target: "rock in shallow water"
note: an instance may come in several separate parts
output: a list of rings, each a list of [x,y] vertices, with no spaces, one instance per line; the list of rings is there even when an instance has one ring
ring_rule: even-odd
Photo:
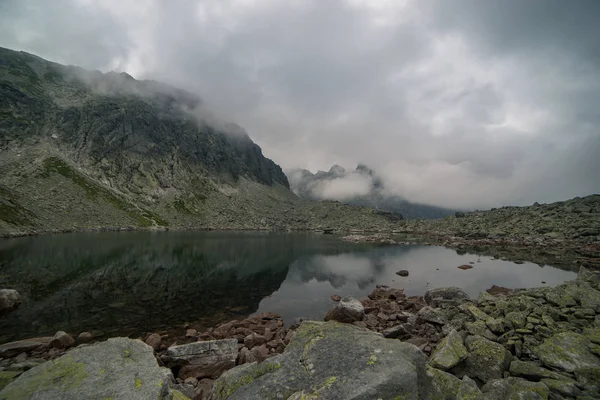
[[[468,300],[469,298],[468,294],[461,289],[457,287],[448,287],[444,288],[429,289],[425,294],[424,297],[426,304],[432,307],[436,307],[447,304],[453,305],[457,305],[461,303],[465,300]]]
[[[345,297],[340,300],[334,307],[329,310],[325,317],[325,321],[333,320],[339,322],[350,323],[363,320],[364,316],[364,307],[360,301],[352,297]]]
[[[133,340],[126,338],[114,338],[94,345],[75,348],[56,360],[46,362],[24,373],[0,392],[0,399],[5,400],[30,399],[59,400],[103,399],[125,400],[170,399],[174,396],[169,386],[172,381],[172,375],[170,370],[158,366],[151,347],[138,340]]]
[[[326,323],[318,322],[303,322],[283,354],[270,358],[261,364],[246,364],[227,371],[214,383],[213,394],[215,400],[228,399],[298,398],[343,399],[397,398],[421,400],[430,399],[431,382],[426,373],[426,356],[412,345],[395,340],[390,340],[367,330],[350,325],[331,321]]]

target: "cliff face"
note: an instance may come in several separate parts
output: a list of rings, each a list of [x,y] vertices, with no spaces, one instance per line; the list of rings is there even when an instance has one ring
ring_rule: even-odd
[[[207,228],[222,228],[317,227],[331,218],[342,225],[355,225],[355,214],[365,215],[361,223],[375,226],[388,220],[368,210],[353,208],[339,209],[338,205],[329,203],[315,204],[299,201],[289,190],[288,180],[278,165],[263,156],[261,149],[237,125],[209,122],[201,117],[203,110],[200,98],[187,92],[152,81],[138,81],[126,74],[94,72],[50,62],[30,54],[0,48],[0,234],[26,233],[59,230],[156,226]]]

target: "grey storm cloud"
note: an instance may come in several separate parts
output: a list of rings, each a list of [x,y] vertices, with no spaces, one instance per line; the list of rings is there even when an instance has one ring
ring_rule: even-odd
[[[146,0],[0,0],[0,45],[31,52],[55,61],[94,69],[126,71],[137,78],[154,79],[197,93],[216,118],[242,125],[265,153],[284,168],[328,169],[334,163],[350,168],[362,161],[378,172],[389,190],[414,201],[450,207],[479,208],[553,201],[600,192],[600,23],[600,3],[595,0],[564,1],[560,0],[428,0]]]

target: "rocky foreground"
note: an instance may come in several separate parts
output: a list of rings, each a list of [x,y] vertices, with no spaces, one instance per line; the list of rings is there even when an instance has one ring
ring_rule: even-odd
[[[402,290],[379,286],[365,299],[342,298],[338,300],[322,322],[306,321],[287,330],[276,314],[266,313],[241,321],[233,321],[201,333],[190,329],[178,343],[167,344],[159,334],[148,335],[145,341],[121,338],[69,348],[90,338],[73,338],[61,331],[53,338],[40,338],[0,345],[0,399],[75,399],[86,398],[139,399],[433,399],[571,399],[586,400],[600,397],[600,273],[582,268],[577,279],[558,286],[521,290],[489,290],[473,300],[458,288],[439,288],[428,291],[424,297],[406,297]]]

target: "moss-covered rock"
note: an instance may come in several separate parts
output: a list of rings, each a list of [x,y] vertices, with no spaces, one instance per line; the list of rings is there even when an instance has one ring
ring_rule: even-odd
[[[482,388],[482,392],[484,393],[486,400],[548,400],[549,390],[545,384],[540,382],[531,382],[521,378],[510,377],[506,379],[499,379],[493,380],[485,384]]]
[[[261,364],[247,364],[225,372],[213,385],[213,399],[286,399],[293,395],[302,399],[364,399],[368,398],[403,399],[430,399],[431,381],[426,372],[426,357],[415,346],[395,340],[388,339],[367,330],[351,325],[330,321],[325,323],[321,322],[305,322],[301,324],[292,340],[281,355],[270,358]]]
[[[589,339],[582,335],[575,332],[561,332],[547,339],[540,345],[533,349],[534,353],[540,360],[545,365],[551,368],[558,369],[569,372],[573,372],[578,369],[582,368],[600,366],[600,358],[589,351],[591,344]]]
[[[509,370],[511,375],[525,378],[531,380],[538,381],[543,378],[558,379],[563,379],[564,377],[557,373],[546,369],[537,365],[532,362],[523,361],[519,360],[513,360],[510,365]]]
[[[56,360],[44,363],[25,372],[0,392],[0,400],[42,399],[46,400],[121,399],[141,400],[152,399],[171,399],[173,394],[169,386],[173,379],[170,370],[158,366],[152,348],[140,341],[123,338],[114,338],[94,345],[75,348]]]
[[[469,352],[465,362],[466,364],[466,372],[469,377],[477,378],[484,382],[488,382],[489,380],[501,378],[503,374],[508,368],[512,359],[510,352],[503,345],[488,340],[479,336],[470,336],[464,341]]]
[[[521,311],[511,311],[506,314],[505,319],[511,328],[514,329],[524,328],[527,323],[527,317],[529,313]]]
[[[488,328],[486,322],[481,320],[477,320],[473,322],[466,322],[465,327],[469,334],[483,337],[489,340],[496,341],[498,337],[492,333]]]
[[[18,377],[22,372],[23,371],[0,371],[0,390],[1,390],[10,383]]]
[[[579,395],[583,392],[578,387],[576,382],[570,379],[563,378],[561,379],[542,379],[541,382],[547,386],[551,392],[561,395],[574,397]]]
[[[450,369],[465,359],[468,355],[466,347],[464,345],[463,340],[456,330],[452,330],[438,345],[431,357],[429,363],[432,367],[446,371]]]
[[[475,381],[466,376],[464,376],[460,385],[457,395],[457,400],[484,400],[484,395],[478,387]]]
[[[431,382],[432,387],[431,394],[431,400],[456,400],[462,383],[456,376],[438,369],[428,366],[427,369],[427,375]]]
[[[580,384],[588,390],[600,395],[600,365],[595,367],[590,367],[582,368],[575,370],[575,375],[578,383]]]

